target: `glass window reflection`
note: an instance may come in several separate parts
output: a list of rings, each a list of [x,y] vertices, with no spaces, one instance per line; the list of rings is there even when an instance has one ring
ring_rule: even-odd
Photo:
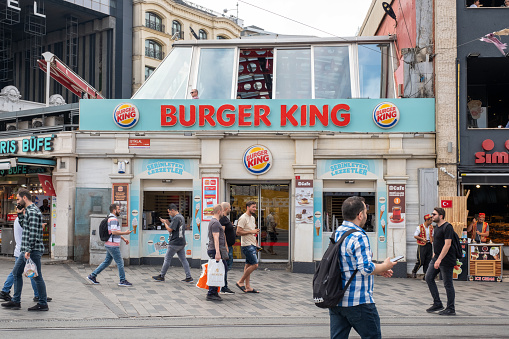
[[[185,99],[190,69],[190,64],[192,52],[192,48],[175,48],[167,58],[161,63],[156,72],[151,76],[149,80],[145,82],[137,93],[133,97],[133,99]]]
[[[315,99],[343,99],[352,97],[351,92],[350,70],[349,59],[349,46],[337,46],[319,47],[314,48]]]
[[[220,48],[216,49],[206,48],[202,48],[200,52],[200,56],[198,72],[198,78],[196,86],[199,92],[200,99],[231,99],[233,80],[235,79],[233,69],[234,64],[235,50],[232,48]]]
[[[276,66],[276,72],[275,76],[276,80],[276,88],[275,99],[311,99],[311,54],[310,49],[277,49]]]
[[[387,67],[381,60],[387,60],[387,55],[383,55],[388,53],[386,45],[377,45],[371,44],[369,45],[358,45],[359,72],[360,92],[360,98],[383,98],[387,96],[381,91],[386,87],[381,85],[384,79],[386,78],[382,76]]]

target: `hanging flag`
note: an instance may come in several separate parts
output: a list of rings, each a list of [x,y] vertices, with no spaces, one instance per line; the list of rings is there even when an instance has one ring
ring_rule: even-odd
[[[505,52],[503,51],[507,48],[507,44],[505,43],[503,43],[492,33],[486,35],[485,36],[479,40],[484,41],[482,42],[493,43],[498,50],[505,56]]]
[[[52,181],[52,176],[39,174],[38,176],[39,178],[40,183],[42,184],[42,188],[46,196],[56,196],[55,188],[54,187]]]

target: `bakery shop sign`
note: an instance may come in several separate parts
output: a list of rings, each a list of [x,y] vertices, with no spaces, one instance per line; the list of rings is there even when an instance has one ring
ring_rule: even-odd
[[[252,145],[244,152],[243,161],[244,166],[249,173],[256,175],[260,175],[264,174],[269,171],[272,165],[273,161],[272,155],[270,151],[267,147],[260,145]]]
[[[486,139],[481,144],[483,151],[475,153],[475,164],[509,164],[509,152],[508,154],[509,148],[509,139],[504,144],[504,145],[507,151],[498,152],[488,153],[494,149],[495,145],[494,141],[490,139]]]

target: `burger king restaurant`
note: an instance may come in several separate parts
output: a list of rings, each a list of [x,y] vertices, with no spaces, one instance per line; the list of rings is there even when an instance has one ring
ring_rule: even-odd
[[[420,191],[424,189],[423,170],[435,168],[434,99],[276,99],[268,100],[242,99],[161,100],[157,99],[103,100],[81,100],[80,105],[80,131],[76,133],[76,152],[78,159],[76,192],[103,192],[104,202],[117,201],[123,210],[123,228],[134,231],[129,235],[130,245],[122,249],[130,264],[159,264],[164,259],[168,235],[158,218],[168,218],[166,208],[169,203],[177,204],[186,221],[187,257],[195,268],[208,257],[205,250],[212,205],[225,201],[231,204],[230,220],[235,221],[245,212],[245,202],[252,200],[257,202],[256,222],[259,228],[260,262],[287,263],[293,272],[313,272],[315,262],[321,259],[333,230],[342,222],[341,203],[349,196],[356,195],[364,197],[367,207],[367,219],[364,229],[370,240],[374,260],[383,260],[388,256],[405,255],[408,268],[401,264],[399,276],[405,276],[415,261],[415,244],[413,232],[422,219]],[[234,247],[234,259],[242,261],[239,238]]]

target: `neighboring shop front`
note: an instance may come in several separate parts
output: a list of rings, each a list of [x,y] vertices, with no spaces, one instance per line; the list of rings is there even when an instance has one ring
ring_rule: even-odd
[[[35,136],[29,136],[5,139],[0,140],[0,220],[2,231],[2,254],[13,255],[14,244],[13,224],[17,217],[16,208],[16,200],[17,192],[21,187],[29,190],[33,197],[33,202],[38,206],[42,213],[44,226],[43,230],[44,254],[56,257],[67,255],[68,245],[66,237],[68,230],[68,223],[61,211],[62,206],[57,204],[57,197],[68,196],[68,189],[74,186],[67,176],[62,180],[73,145],[71,132],[60,134],[42,134]]]
[[[288,262],[294,272],[311,272],[325,250],[332,230],[342,221],[341,204],[346,197],[356,194],[364,197],[368,206],[368,221],[365,226],[374,254],[374,260],[384,260],[386,256],[404,255],[415,261],[413,233],[421,218],[419,191],[422,187],[418,170],[433,168],[435,163],[434,104],[432,99],[344,100],[266,100],[262,102],[251,100],[113,100],[81,101],[80,131],[77,135],[77,151],[79,155],[78,190],[103,190],[101,194],[107,202],[128,200],[120,204],[125,213],[124,228],[132,230],[129,248],[124,250],[131,263],[162,263],[168,236],[158,218],[167,218],[166,206],[169,202],[177,204],[186,221],[187,254],[195,268],[206,256],[205,246],[212,205],[226,200],[233,206],[229,217],[235,222],[244,211],[246,202],[252,200],[257,203],[256,222],[261,231],[258,238],[261,262]],[[240,238],[234,247],[234,258],[241,261]],[[406,275],[407,267],[401,264],[400,276]],[[118,110],[130,111],[129,115],[117,116]],[[122,186],[121,193],[115,185]]]

